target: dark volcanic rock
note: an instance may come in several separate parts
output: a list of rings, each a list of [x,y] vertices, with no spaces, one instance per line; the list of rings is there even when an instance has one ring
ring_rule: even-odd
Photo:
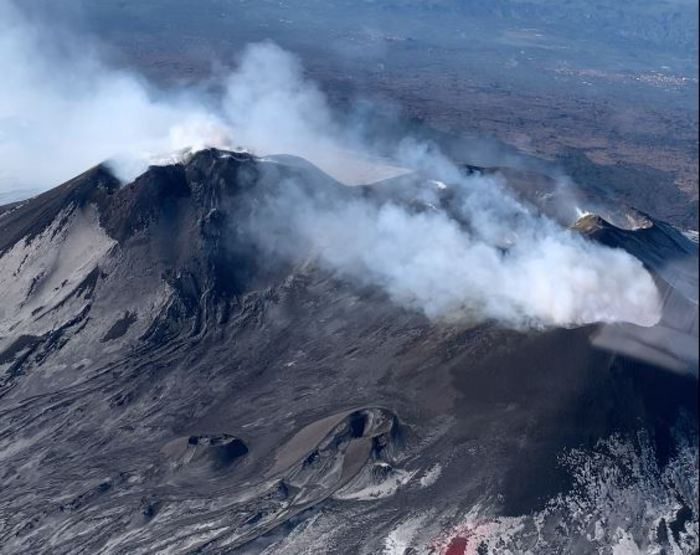
[[[246,154],[204,150],[180,164],[153,168],[123,187],[100,166],[55,189],[0,213],[0,298],[0,544],[7,553],[263,552],[406,552],[492,551],[497,544],[514,552],[592,552],[609,545],[623,545],[627,533],[643,548],[689,551],[697,547],[697,379],[691,371],[667,372],[663,366],[591,345],[601,326],[516,333],[493,326],[438,325],[391,302],[383,292],[344,281],[315,265],[313,261],[270,260],[248,240],[242,223],[255,216],[260,199],[273,195],[292,176],[322,203],[360,197],[378,202],[390,199],[424,209],[398,182],[346,189],[306,163],[289,157],[266,163]],[[645,229],[623,230],[589,217],[577,227],[597,240],[637,255],[667,288],[667,310],[692,307],[683,272],[667,269],[698,248],[660,221]],[[684,327],[679,318],[666,311],[666,323]]]

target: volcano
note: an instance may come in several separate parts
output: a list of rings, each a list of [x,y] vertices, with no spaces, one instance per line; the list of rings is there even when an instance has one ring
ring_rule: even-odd
[[[594,215],[577,220],[572,231],[637,257],[654,278],[664,298],[663,320],[652,329],[611,324],[515,331],[490,323],[437,322],[396,303],[379,288],[349,280],[316,263],[313,251],[298,260],[272,259],[250,240],[241,224],[255,217],[261,201],[292,177],[321,198],[402,202],[417,210],[427,209],[402,177],[373,185],[347,187],[303,160],[207,149],[168,166],[156,166],[124,185],[102,164],[37,197],[0,207],[0,473],[2,478],[0,544],[7,553],[400,553],[592,552],[611,546],[635,545],[644,550],[691,552],[698,549],[697,244],[668,224],[645,217],[645,226],[626,230]],[[533,180],[512,178],[513,187],[537,204],[538,192],[521,188]],[[502,170],[470,167],[468,172],[497,172]]]

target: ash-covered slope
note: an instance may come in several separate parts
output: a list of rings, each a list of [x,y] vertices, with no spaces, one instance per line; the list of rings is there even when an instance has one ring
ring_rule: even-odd
[[[692,372],[676,373],[590,345],[600,326],[525,332],[507,331],[493,324],[438,324],[395,304],[380,289],[347,281],[316,264],[313,253],[299,260],[272,259],[250,242],[244,223],[255,218],[265,195],[274,195],[290,176],[324,203],[359,197],[380,203],[391,197],[422,211],[421,201],[389,186],[345,188],[310,166],[284,159],[260,160],[246,154],[206,150],[177,165],[151,168],[131,184],[121,186],[100,166],[53,190],[0,212],[0,475],[0,544],[7,553],[300,552],[375,553],[490,552],[497,547],[548,554],[620,544],[689,552],[698,547],[697,465],[697,381]],[[640,232],[628,232],[615,244],[640,256],[653,250],[662,263],[671,254]]]

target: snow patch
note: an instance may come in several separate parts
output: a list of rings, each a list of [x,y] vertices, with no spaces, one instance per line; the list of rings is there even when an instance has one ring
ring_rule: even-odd
[[[425,488],[433,485],[439,478],[442,472],[442,467],[440,463],[436,463],[436,464],[426,471],[426,473],[421,477],[419,482],[421,487]]]
[[[426,518],[425,516],[412,517],[404,521],[394,528],[385,538],[383,552],[384,555],[404,555],[411,546],[415,538],[421,529]]]
[[[461,523],[430,546],[438,553],[447,553],[453,545],[464,546],[464,555],[477,554],[483,544],[490,553],[495,546],[505,553],[563,553],[577,551],[621,554],[654,553],[692,553],[698,551],[698,445],[690,445],[677,438],[678,455],[662,468],[657,465],[648,437],[641,433],[635,443],[615,437],[600,442],[593,450],[572,450],[561,458],[562,464],[571,471],[574,482],[571,492],[554,497],[543,510],[533,515],[506,518],[498,516],[496,507],[477,504],[462,519]],[[670,523],[677,522],[680,511],[685,507],[693,517],[677,525],[675,534],[670,532]],[[666,528],[666,534],[658,534],[660,528]]]
[[[400,469],[392,469],[386,478],[379,483],[371,483],[358,489],[352,484],[343,488],[334,494],[334,498],[342,500],[367,501],[371,501],[391,496],[395,494],[400,487],[408,483],[416,473],[416,471],[408,471]]]

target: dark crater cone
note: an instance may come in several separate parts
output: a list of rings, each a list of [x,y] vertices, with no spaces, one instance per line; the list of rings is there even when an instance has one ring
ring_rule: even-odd
[[[291,179],[321,206],[356,200],[403,203],[415,210],[431,209],[413,194],[420,185],[399,180],[360,187],[344,187],[307,162],[289,157],[261,160],[247,154],[209,149],[198,152],[182,163],[151,168],[131,183],[121,185],[103,165],[43,194],[0,210],[0,542],[4,553],[303,552],[373,553],[403,545],[418,552],[445,552],[453,545],[471,549],[477,537],[483,553],[493,552],[495,533],[512,552],[591,552],[620,541],[619,527],[640,546],[689,552],[697,539],[697,363],[682,350],[660,357],[596,341],[604,326],[517,332],[493,325],[437,324],[392,302],[382,291],[342,279],[317,264],[312,252],[298,259],[271,258],[250,240],[248,225]],[[664,290],[664,328],[697,340],[697,276],[686,263],[697,258],[697,245],[663,221],[632,231],[593,217],[579,220],[574,230],[640,258]],[[658,339],[643,337],[644,348],[661,352]],[[450,210],[449,187],[441,196],[442,208]]]
[[[165,445],[161,451],[175,470],[182,467],[203,466],[202,472],[210,470],[215,471],[228,469],[236,461],[248,453],[248,448],[242,440],[224,432],[223,434],[204,434],[192,435],[176,439]]]

